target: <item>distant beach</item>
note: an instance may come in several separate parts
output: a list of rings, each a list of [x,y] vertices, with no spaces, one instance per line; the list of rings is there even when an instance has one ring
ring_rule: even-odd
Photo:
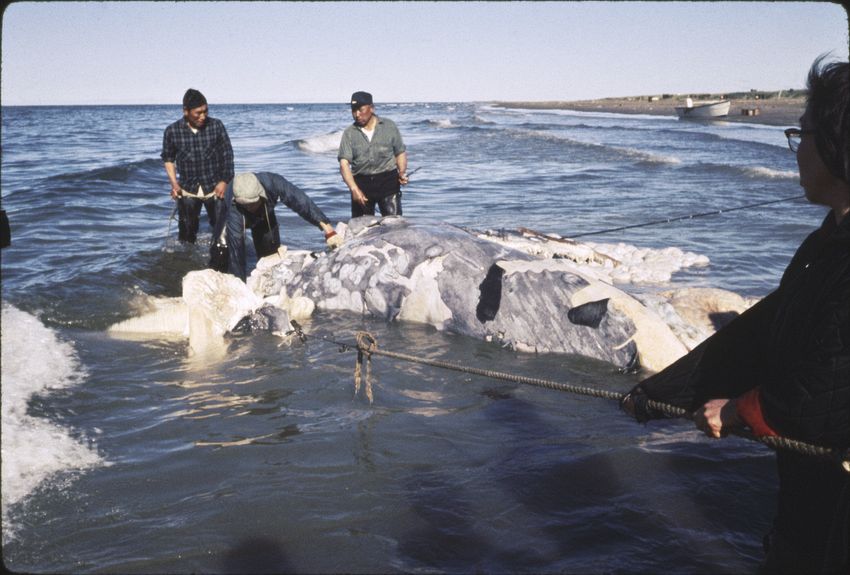
[[[574,101],[499,101],[492,103],[498,107],[530,109],[557,109],[581,111],[632,114],[646,114],[666,116],[676,116],[675,107],[684,105],[685,96],[643,96]],[[796,91],[786,96],[774,92],[761,94],[757,97],[750,95],[725,97],[731,101],[730,115],[717,119],[721,121],[755,123],[790,127],[797,126],[805,107],[805,92]],[[695,102],[722,99],[723,95],[707,95],[693,98]]]

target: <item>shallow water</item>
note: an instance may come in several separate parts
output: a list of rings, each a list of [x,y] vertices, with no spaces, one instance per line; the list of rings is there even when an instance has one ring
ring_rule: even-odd
[[[710,442],[679,421],[638,425],[621,414],[614,403],[376,357],[373,362],[374,404],[353,392],[354,355],[320,339],[289,342],[270,335],[233,337],[225,358],[191,356],[184,340],[114,339],[104,333],[108,325],[138,314],[145,296],[178,296],[185,272],[205,266],[206,225],[198,247],[178,246],[165,174],[158,156],[163,129],[180,111],[170,106],[2,108],[2,201],[12,223],[13,245],[2,252],[3,556],[7,568],[30,572],[660,572],[694,573],[755,571],[773,511],[774,460],[767,448],[736,439]],[[521,226],[566,236],[799,195],[795,163],[780,128],[756,125],[687,123],[664,117],[512,110],[462,103],[384,105],[377,112],[397,121],[408,144],[411,169],[421,167],[404,193],[405,216],[482,229],[514,229]],[[824,210],[796,201],[588,238],[657,249],[672,246],[709,257],[709,266],[689,268],[673,276],[672,285],[724,287],[752,297],[770,292],[798,244],[823,219]],[[350,116],[344,107],[325,105],[212,106],[231,134],[238,170],[275,170],[306,190],[334,222],[348,218],[349,203],[336,166],[336,143]],[[639,379],[602,363],[576,357],[523,354],[421,326],[319,312],[304,324],[306,332],[352,343],[355,330],[369,330],[383,348],[468,365],[624,392]],[[322,249],[322,234],[282,207],[277,210],[285,243],[296,249]],[[639,290],[667,289],[669,285],[635,286]]]

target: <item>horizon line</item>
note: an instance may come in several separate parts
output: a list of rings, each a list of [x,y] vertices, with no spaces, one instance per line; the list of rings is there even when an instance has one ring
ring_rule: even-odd
[[[728,98],[732,95],[749,94],[764,94],[789,92],[800,93],[807,93],[807,88],[789,88],[776,90],[763,90],[755,89],[720,92],[708,92],[666,93],[662,92],[649,94],[622,96],[610,96],[574,99],[494,99],[444,100],[388,101],[384,103],[375,104],[375,108],[385,105],[447,104],[458,103],[488,103],[505,104],[528,103],[554,103],[590,102],[616,99],[623,100],[655,97],[664,98],[695,96],[707,96]],[[171,103],[36,103],[4,104],[0,101],[0,107],[51,107],[136,106],[157,106],[182,107],[181,102]],[[338,105],[342,107],[349,107],[348,102],[326,102],[234,102],[208,103],[210,108],[217,106],[252,105]]]

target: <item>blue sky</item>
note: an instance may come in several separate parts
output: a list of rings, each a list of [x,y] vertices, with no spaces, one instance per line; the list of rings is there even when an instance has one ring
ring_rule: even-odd
[[[846,60],[848,52],[848,16],[840,4],[821,2],[361,2],[20,2],[6,6],[2,26],[2,104],[7,105],[46,104],[177,104],[188,86],[202,90],[211,103],[297,103],[345,101],[354,90],[370,90],[378,102],[525,100],[570,100],[614,96],[802,88],[811,61],[824,51]]]

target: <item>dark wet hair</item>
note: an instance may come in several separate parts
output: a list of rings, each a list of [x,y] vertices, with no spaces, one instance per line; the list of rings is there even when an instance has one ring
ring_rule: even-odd
[[[814,62],[808,74],[807,86],[808,90],[807,105],[808,118],[813,123],[810,127],[816,130],[815,140],[818,151],[824,163],[832,174],[846,182],[850,182],[850,64],[846,62],[825,62],[826,55],[821,55]]]
[[[196,89],[190,88],[185,93],[183,99],[183,107],[190,110],[207,104],[206,99],[202,93]]]

